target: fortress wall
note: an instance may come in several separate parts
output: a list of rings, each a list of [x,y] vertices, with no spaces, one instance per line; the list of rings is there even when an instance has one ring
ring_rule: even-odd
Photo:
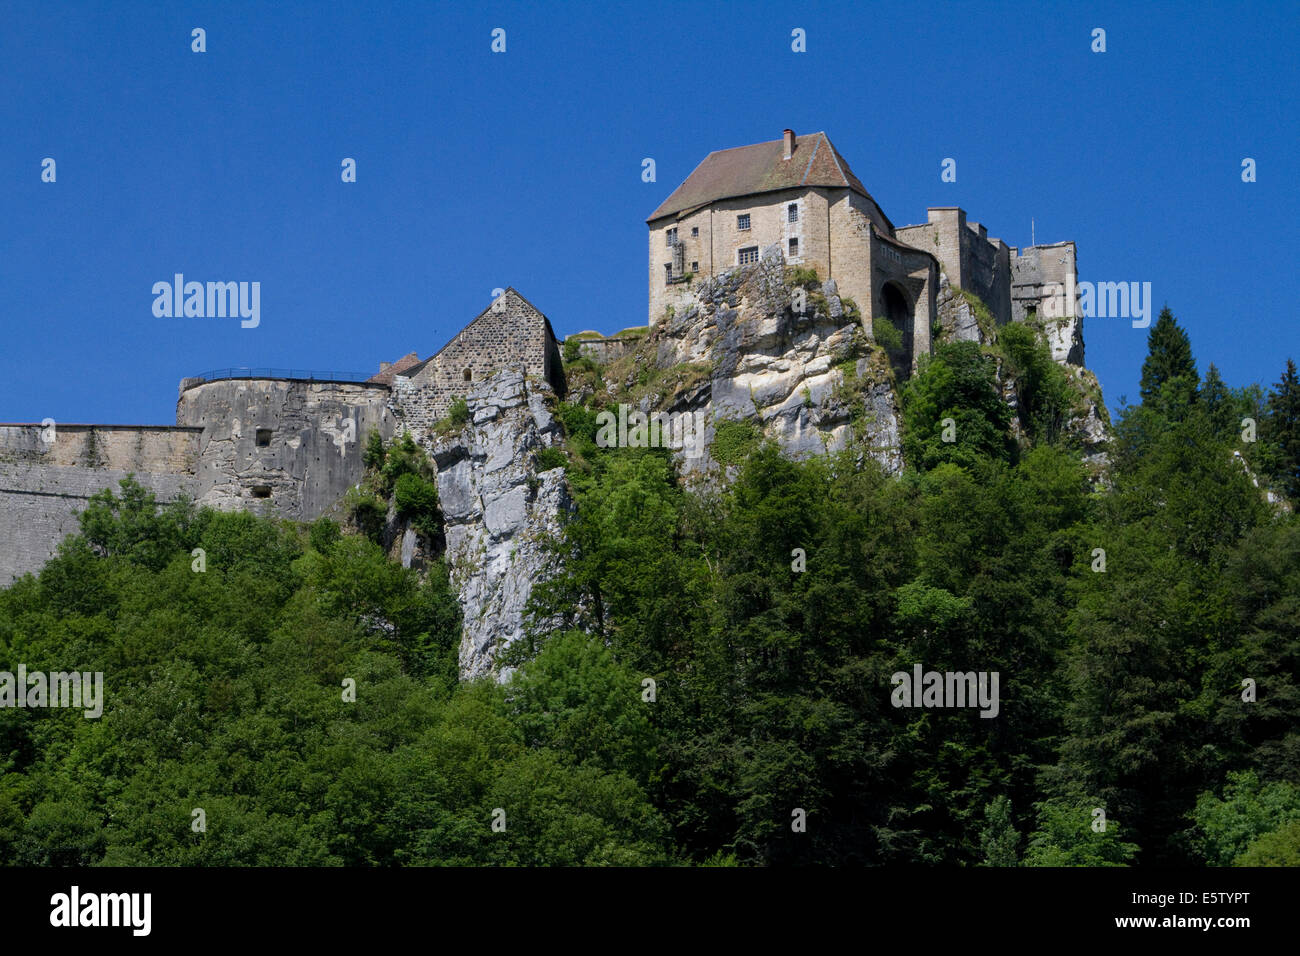
[[[118,469],[54,465],[33,460],[0,461],[0,587],[27,572],[37,573],[66,536],[79,530],[76,514],[84,508],[89,497],[104,489],[119,491],[118,484],[128,473]],[[160,501],[172,501],[182,493],[193,494],[192,478],[182,474],[137,473],[134,480],[153,492]]]
[[[578,340],[578,350],[581,357],[589,358],[598,364],[607,364],[633,351],[645,336],[639,335],[629,335],[627,336],[613,336],[606,338],[591,338]]]
[[[98,467],[126,471],[182,474],[192,472],[197,459],[200,429],[168,426],[57,424],[48,429],[38,424],[0,425],[0,460],[25,461],[60,467]],[[52,443],[44,441],[43,434],[53,438]]]
[[[334,504],[364,473],[363,451],[367,435],[372,428],[388,439],[395,431],[395,421],[386,406],[391,390],[378,385],[274,379],[233,379],[205,383],[183,391],[177,406],[177,423],[201,427],[196,477],[199,503],[225,510],[267,510],[294,520],[313,520]]]

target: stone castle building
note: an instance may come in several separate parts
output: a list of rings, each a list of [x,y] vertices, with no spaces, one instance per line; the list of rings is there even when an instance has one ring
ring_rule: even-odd
[[[363,475],[365,437],[373,428],[387,439],[402,429],[421,435],[446,414],[452,398],[465,395],[497,370],[516,369],[563,396],[565,385],[558,344],[548,318],[510,287],[436,354],[421,362],[413,352],[368,378],[311,377],[309,373],[274,374],[272,370],[230,370],[181,380],[174,426],[0,424],[0,587],[27,571],[38,571],[64,537],[78,530],[76,514],[97,491],[116,488],[128,473],[164,502],[185,494],[202,504],[226,510],[254,509],[296,520],[312,520],[331,508]]]
[[[981,298],[999,325],[1043,312],[1051,283],[1064,283],[1067,273],[1077,279],[1075,244],[1071,242],[1017,249],[989,236],[984,226],[967,220],[964,210],[954,207],[929,208],[926,224],[895,227],[823,132],[798,136],[787,128],[782,139],[712,152],[647,219],[649,230],[649,325],[656,325],[670,308],[686,307],[694,297],[694,280],[758,261],[761,256],[779,253],[789,265],[815,269],[822,280],[834,279],[840,296],[852,299],[860,310],[868,337],[873,316],[888,318],[901,333],[912,368],[920,355],[929,353],[942,272],[952,284]],[[1081,341],[1068,358],[1073,364],[1083,364]]]

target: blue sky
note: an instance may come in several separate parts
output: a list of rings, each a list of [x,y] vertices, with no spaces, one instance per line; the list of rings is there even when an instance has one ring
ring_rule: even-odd
[[[1300,256],[1297,95],[1298,14],[1295,4],[672,4],[96,4],[0,3],[0,420],[171,424],[179,378],[225,365],[366,371],[413,349],[425,358],[489,303],[492,288],[513,285],[550,317],[559,335],[589,328],[607,332],[646,322],[646,217],[711,150],[778,138],[783,128],[826,132],[896,225],[924,221],[926,206],[959,205],[1009,245],[1028,245],[1032,216],[1040,243],[1074,239],[1083,281],[1151,281],[1157,310],[1166,301],[1189,332],[1201,371],[1213,360],[1231,385],[1276,382],[1287,355],[1300,359],[1293,275]],[[152,285],[179,272],[194,280],[261,282],[261,325],[244,330],[237,319],[154,318]],[[1147,334],[1116,318],[1085,323],[1086,354],[1112,408],[1124,393],[1134,402]],[[1092,28],[1107,29],[1107,53],[1090,52]],[[340,182],[342,158],[357,159],[357,183]],[[942,158],[957,159],[957,183],[940,182]],[[206,29],[207,53],[191,53],[191,28]],[[57,183],[41,183],[42,158],[57,160]],[[806,29],[808,53],[792,53],[790,31]],[[1258,182],[1241,182],[1242,158],[1257,160]],[[494,27],[506,29],[506,53],[489,51]],[[641,181],[642,158],[656,159],[657,183]]]

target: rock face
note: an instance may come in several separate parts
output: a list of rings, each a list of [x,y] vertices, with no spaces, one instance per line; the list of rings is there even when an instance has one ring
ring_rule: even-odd
[[[437,469],[436,479],[445,523],[446,557],[453,586],[457,589],[464,620],[459,660],[462,677],[474,678],[493,672],[495,655],[522,635],[525,607],[535,583],[554,570],[554,560],[544,549],[543,538],[559,533],[562,514],[572,508],[562,467],[537,472],[536,452],[561,441],[561,432],[549,409],[554,395],[548,384],[525,376],[521,369],[507,369],[484,381],[465,397],[471,419],[458,433],[444,437],[431,432],[419,441],[431,454]]]
[[[708,381],[676,396],[649,395],[639,401],[643,412],[666,402],[667,412],[706,410],[706,442],[711,445],[719,422],[748,419],[779,444],[785,454],[797,458],[837,452],[856,441],[892,473],[902,469],[898,446],[898,410],[889,373],[867,359],[872,351],[866,329],[846,309],[833,280],[825,281],[819,291],[787,286],[781,253],[768,250],[757,265],[739,268],[702,282],[693,304],[654,327],[654,362],[661,370],[685,363],[710,365]],[[704,474],[718,467],[711,457],[693,458],[678,453],[687,474]]]

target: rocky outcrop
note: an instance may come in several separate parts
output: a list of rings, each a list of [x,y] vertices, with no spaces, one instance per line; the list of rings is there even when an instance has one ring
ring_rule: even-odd
[[[440,506],[445,520],[445,556],[460,602],[464,622],[459,656],[462,678],[475,678],[493,672],[496,655],[523,634],[525,608],[535,583],[555,570],[554,558],[545,551],[544,538],[559,533],[562,514],[571,508],[563,467],[537,471],[537,451],[560,442],[561,430],[552,415],[553,392],[547,383],[526,377],[521,369],[507,369],[484,381],[466,396],[470,420],[457,432],[443,436],[432,430],[417,438],[434,459]]]
[[[657,326],[644,346],[644,358],[663,370],[686,364],[709,367],[708,379],[674,395],[652,391],[637,398],[641,411],[705,411],[706,449],[711,446],[719,422],[748,419],[795,458],[838,452],[853,443],[892,472],[900,470],[898,409],[887,363],[868,361],[874,350],[858,317],[847,310],[832,279],[808,289],[789,285],[780,253],[769,249],[759,264],[738,268],[702,282],[692,303]],[[679,461],[687,475],[705,475],[720,469],[710,454],[696,458],[678,452]]]

